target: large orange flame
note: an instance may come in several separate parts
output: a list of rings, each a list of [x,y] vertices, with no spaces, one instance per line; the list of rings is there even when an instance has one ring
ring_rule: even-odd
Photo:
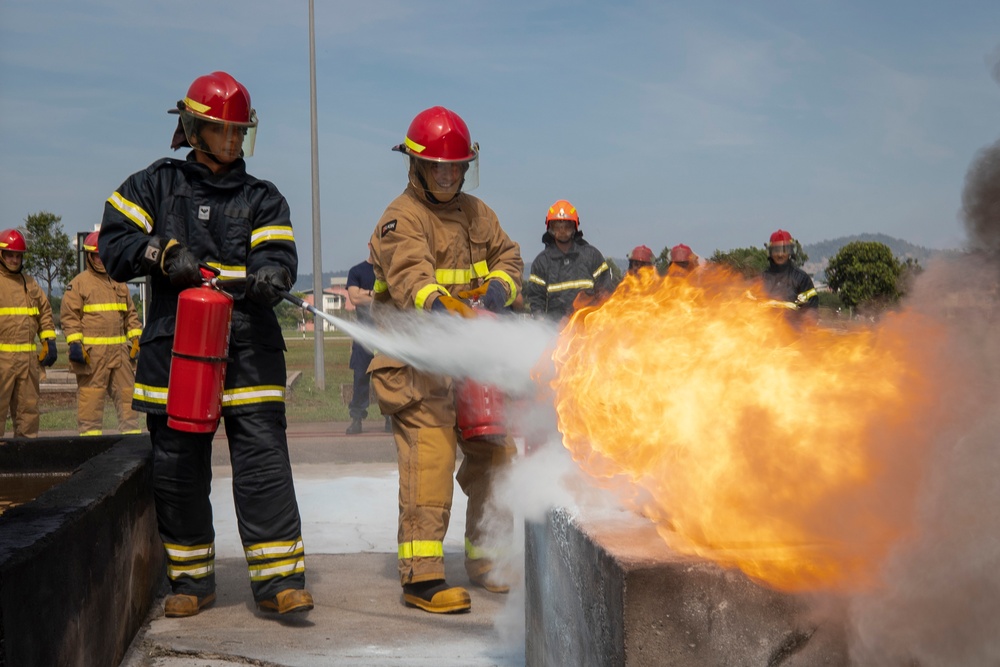
[[[657,276],[653,271],[627,277],[607,303],[577,311],[564,328],[554,354],[556,406],[563,442],[586,472],[611,484],[628,487],[633,505],[653,521],[670,548],[737,567],[757,579],[784,590],[857,589],[874,583],[879,564],[891,546],[911,529],[914,501],[931,435],[926,425],[933,408],[929,360],[941,337],[934,326],[916,313],[892,314],[876,326],[840,332],[808,321],[795,325],[786,310],[763,307],[764,297],[748,298],[747,283],[721,270],[703,270],[690,278]]]

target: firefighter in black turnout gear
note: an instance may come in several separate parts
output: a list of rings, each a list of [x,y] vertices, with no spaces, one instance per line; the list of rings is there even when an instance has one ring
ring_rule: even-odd
[[[796,321],[804,316],[814,320],[818,317],[819,298],[812,279],[807,273],[795,265],[793,259],[795,247],[794,240],[789,232],[779,229],[770,236],[768,247],[768,256],[769,266],[762,274],[764,290],[775,305],[782,307],[797,315]]]
[[[151,277],[152,295],[137,368],[132,407],[145,413],[153,447],[154,492],[159,529],[167,554],[167,571],[172,591],[164,606],[166,616],[193,616],[215,600],[215,538],[210,500],[212,433],[187,433],[169,427],[166,414],[168,382],[178,297],[183,289],[201,284],[200,262],[219,270],[222,278],[246,278],[246,288],[235,293],[222,407],[233,472],[233,495],[254,598],[260,609],[282,613],[308,611],[314,603],[305,586],[305,565],[300,516],[294,490],[286,438],[284,341],[273,308],[280,300],[279,292],[290,289],[297,271],[297,255],[287,202],[273,184],[248,175],[243,158],[252,154],[257,122],[247,89],[224,71],[196,78],[175,111],[180,117],[171,147],[192,146],[185,160],[165,158],[130,176],[106,202],[98,252],[111,277],[122,282],[145,274]]]

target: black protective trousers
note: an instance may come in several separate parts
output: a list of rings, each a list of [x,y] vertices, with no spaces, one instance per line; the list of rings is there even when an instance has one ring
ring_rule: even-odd
[[[224,420],[233,475],[233,490],[239,534],[246,553],[254,599],[258,601],[269,599],[286,588],[305,588],[304,557],[301,542],[301,521],[294,489],[287,444],[285,415],[272,410],[225,416]],[[168,427],[166,415],[148,414],[147,421],[153,448],[153,485],[159,531],[167,553],[168,575],[173,593],[203,596],[215,591],[215,535],[210,497],[212,474],[211,460],[213,434],[187,433]]]

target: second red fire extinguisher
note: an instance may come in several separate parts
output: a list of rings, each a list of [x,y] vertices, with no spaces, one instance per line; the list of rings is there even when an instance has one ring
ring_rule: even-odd
[[[181,292],[178,301],[172,357],[168,387],[167,408],[168,426],[185,432],[210,433],[216,430],[221,414],[221,403],[226,370],[233,302],[233,298],[210,283],[211,274],[202,268],[206,281],[202,286],[190,288]]]
[[[456,409],[457,425],[464,440],[501,440],[507,435],[505,401],[504,394],[495,386],[481,383],[470,379],[464,379],[456,384]],[[489,311],[481,310],[478,301],[473,301],[471,306],[479,312],[480,317],[493,315]]]

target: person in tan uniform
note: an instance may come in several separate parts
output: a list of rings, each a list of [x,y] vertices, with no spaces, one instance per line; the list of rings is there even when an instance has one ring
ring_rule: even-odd
[[[518,245],[503,231],[495,213],[482,201],[463,192],[478,185],[478,145],[473,143],[466,124],[457,114],[440,106],[420,112],[410,124],[404,143],[393,148],[407,156],[410,184],[385,210],[371,238],[375,280],[373,314],[377,321],[390,310],[440,312],[476,317],[467,299],[476,299],[486,309],[500,313],[516,301],[523,269]],[[457,447],[461,447],[464,457],[456,478],[467,498],[465,566],[471,582],[493,592],[506,593],[509,587],[493,573],[495,560],[485,540],[484,512],[496,474],[509,464],[516,448],[509,436],[498,442],[463,440],[457,430],[454,387],[451,378],[422,372],[380,353],[371,361],[372,380],[382,413],[391,416],[399,470],[398,564],[404,603],[434,613],[468,611],[472,603],[467,589],[446,583],[443,545],[452,505]],[[513,527],[509,514],[496,519]]]
[[[98,234],[95,230],[83,240],[87,267],[68,284],[61,305],[61,322],[69,348],[70,367],[76,376],[78,388],[77,420],[80,434],[86,437],[102,434],[105,394],[111,397],[117,413],[119,431],[124,434],[140,433],[138,415],[131,407],[135,376],[135,358],[139,351],[140,322],[127,285],[110,279],[98,254]]]
[[[15,437],[36,437],[39,429],[40,415],[38,403],[41,367],[48,367],[55,363],[57,356],[55,341],[56,337],[50,303],[34,278],[22,272],[23,256],[27,249],[24,236],[16,228],[0,231],[0,436],[4,436],[6,416],[11,415]],[[37,334],[41,342],[41,350],[36,362],[34,338]]]

